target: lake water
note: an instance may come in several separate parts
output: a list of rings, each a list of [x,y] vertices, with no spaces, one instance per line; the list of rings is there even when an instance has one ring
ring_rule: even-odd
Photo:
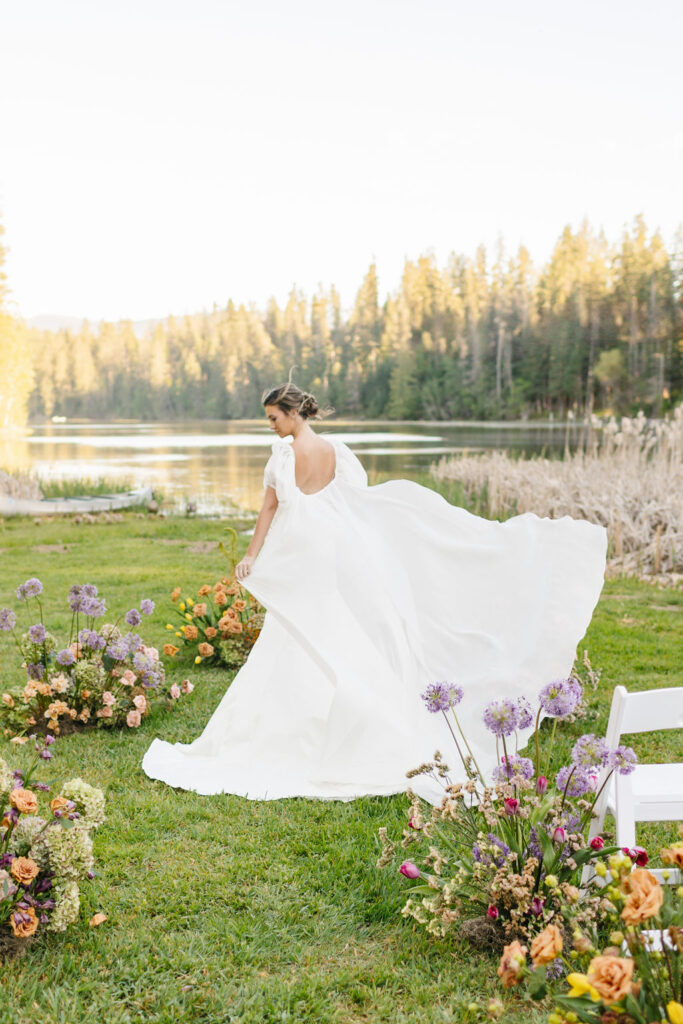
[[[214,513],[231,506],[258,509],[262,496],[263,471],[274,438],[264,421],[193,422],[169,423],[60,423],[34,427],[21,438],[0,443],[0,467],[31,472],[45,478],[106,478],[159,488],[180,509],[188,498],[197,502],[199,512]],[[320,433],[335,433],[352,448],[367,469],[371,482],[390,477],[414,478],[444,455],[498,448],[529,452],[561,451],[566,440],[564,423],[414,423],[330,421],[313,426]]]

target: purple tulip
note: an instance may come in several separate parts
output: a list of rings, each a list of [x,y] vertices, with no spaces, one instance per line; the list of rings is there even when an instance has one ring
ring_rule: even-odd
[[[399,872],[409,879],[415,879],[420,877],[420,870],[415,864],[409,861],[404,861],[399,868]]]
[[[531,902],[530,910],[537,917],[542,915],[544,907],[545,901],[544,899],[536,895]]]

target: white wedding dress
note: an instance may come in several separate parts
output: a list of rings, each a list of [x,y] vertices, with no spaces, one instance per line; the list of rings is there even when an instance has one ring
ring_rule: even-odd
[[[459,716],[481,769],[486,773],[495,763],[495,742],[482,723],[482,710],[491,699],[526,695],[534,700],[541,686],[570,672],[578,643],[587,627],[602,587],[606,552],[605,529],[567,517],[553,521],[528,513],[500,523],[478,518],[413,482],[397,480],[370,487],[360,461],[335,436],[325,436],[337,453],[334,480],[315,494],[304,494],[295,483],[295,455],[289,441],[277,440],[265,472],[265,484],[275,488],[279,504],[267,536],[245,585],[267,609],[263,631],[200,737],[187,746],[154,740],[142,764],[147,776],[200,794],[230,793],[261,800],[300,796],[343,799],[405,790],[407,770],[431,758],[438,746],[457,777],[463,777],[443,716],[427,712],[419,696],[429,682],[450,681],[465,689]]]

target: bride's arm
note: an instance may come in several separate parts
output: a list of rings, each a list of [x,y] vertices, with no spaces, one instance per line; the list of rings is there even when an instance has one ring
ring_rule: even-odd
[[[253,534],[245,555],[235,568],[235,575],[240,580],[244,579],[249,573],[265,539],[278,506],[278,501],[274,487],[267,486],[263,503],[257,518]]]

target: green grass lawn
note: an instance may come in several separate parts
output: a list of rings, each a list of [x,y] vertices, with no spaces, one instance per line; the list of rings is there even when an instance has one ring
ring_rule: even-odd
[[[192,677],[196,691],[171,712],[150,717],[138,731],[77,733],[59,740],[51,770],[60,780],[79,775],[107,791],[107,823],[94,835],[99,875],[84,891],[81,919],[67,934],[49,934],[4,966],[0,1024],[77,1024],[81,1022],[241,1022],[273,1024],[379,1021],[441,1024],[469,1019],[460,1006],[498,993],[494,960],[463,945],[455,934],[437,942],[398,916],[408,884],[398,873],[376,871],[377,829],[382,823],[401,833],[406,798],[368,798],[345,804],[295,800],[256,804],[233,796],[197,797],[148,780],[139,769],[143,753],[155,735],[188,742],[200,732],[232,677],[224,671],[195,666],[188,660],[168,666],[171,678]],[[96,582],[110,609],[121,613],[147,595],[158,603],[143,636],[160,646],[168,637],[169,593],[175,584],[192,591],[224,574],[226,561],[214,545],[223,537],[221,523],[195,520],[140,518],[131,513],[122,524],[73,525],[67,519],[35,525],[29,520],[7,520],[0,528],[0,606],[14,604],[14,586],[35,574],[45,585],[46,622],[52,630],[68,628],[66,593],[73,582]],[[559,728],[552,759],[557,765],[580,732],[604,730],[612,687],[619,682],[632,689],[682,684],[683,595],[629,581],[608,582],[584,644],[602,677],[598,691],[590,695],[589,721]],[[681,759],[681,740],[657,734],[636,741],[643,758],[652,760]],[[21,677],[17,656],[5,633],[0,635],[0,682],[6,685]],[[545,1012],[510,1000],[506,1019],[516,1024],[545,1020]],[[0,754],[15,766],[25,763],[29,753],[0,739]],[[675,827],[659,826],[644,836],[651,843],[675,835]],[[98,910],[109,915],[106,924],[91,930],[87,921]]]

